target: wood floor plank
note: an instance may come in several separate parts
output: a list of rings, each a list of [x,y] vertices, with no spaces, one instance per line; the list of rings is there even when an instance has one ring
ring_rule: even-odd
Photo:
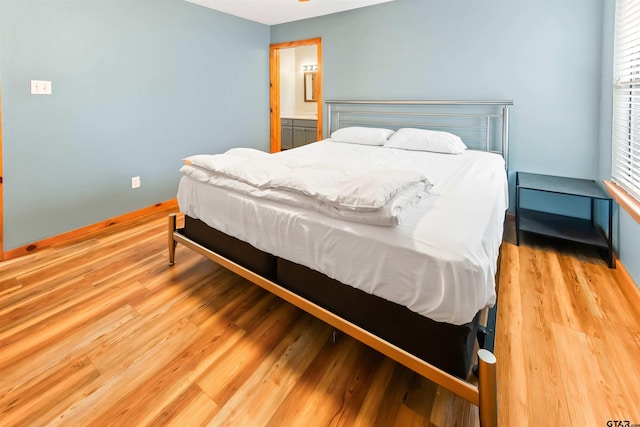
[[[353,369],[361,357],[366,356],[362,352],[362,346],[351,338],[338,334],[337,342],[328,341],[317,354],[313,361],[287,398],[274,414],[267,425],[272,426],[279,426],[287,424],[294,426],[303,426],[306,420],[314,420],[319,425],[331,425],[340,416],[342,405],[342,395],[353,374]]]
[[[266,425],[273,414],[288,395],[310,363],[329,337],[330,327],[306,314],[291,328],[273,351],[262,360],[252,375],[211,419],[210,424],[218,426],[254,425]]]
[[[132,390],[137,388],[149,378],[154,376],[163,366],[173,359],[181,351],[182,346],[190,344],[199,332],[198,328],[188,322],[182,322],[172,328],[163,340],[122,370],[116,370],[115,375],[102,377],[98,387],[91,389],[86,398],[74,403],[57,417],[51,421],[51,425],[88,425],[105,422],[103,416],[107,412]]]
[[[545,320],[551,317],[552,298],[539,285],[524,289],[522,296],[523,323],[528,326],[524,339],[526,340],[525,357],[525,371],[521,374],[527,377],[527,397],[539,392],[539,396],[534,404],[528,403],[528,418],[539,420],[547,418],[555,420],[561,425],[570,425],[570,420],[567,401],[562,382],[562,368],[559,363],[557,355],[557,349],[552,340],[551,325]],[[521,280],[529,284],[538,281],[548,286],[553,284],[539,279],[548,273],[545,261],[545,253],[540,256],[533,256],[529,265],[529,269],[521,270],[524,274]]]
[[[88,351],[94,365],[106,376],[114,374],[132,363],[138,358],[143,356],[162,341],[167,339],[167,331],[171,331],[176,324],[188,322],[188,314],[198,302],[183,297],[178,303],[171,304],[177,318],[171,318],[164,316],[149,316],[126,328],[119,328],[114,334],[117,338],[110,341],[108,346],[100,346],[97,351]]]
[[[383,421],[378,419],[379,413],[378,409],[382,406],[385,398],[385,391],[394,378],[394,370],[397,365],[390,360],[385,358],[381,362],[375,372],[370,386],[362,406],[353,423],[353,427],[366,427],[374,425],[386,425]],[[390,393],[391,397],[394,394]]]
[[[126,299],[147,290],[137,284],[128,282],[126,283],[117,283],[112,287],[103,289],[93,298],[84,297],[73,305],[59,312],[53,304],[51,311],[51,316],[40,318],[36,323],[30,320],[25,328],[17,327],[0,334],[0,345],[3,349],[0,353],[0,370],[9,368],[29,354],[48,348],[56,348],[63,337],[86,324],[100,324],[104,318],[118,311],[126,306]],[[92,309],[86,310],[87,301],[91,301]]]
[[[40,320],[51,315],[53,306],[59,312],[77,303],[83,294],[90,292],[91,285],[82,277],[78,277],[71,280],[67,280],[60,283],[37,287],[7,300],[0,307],[0,333],[8,334],[23,329],[29,324],[35,324]]]
[[[154,215],[48,248],[27,256],[0,264],[0,426],[46,425],[143,425],[156,426],[252,425],[447,426],[478,426],[477,409],[432,383],[345,335],[338,334],[335,344],[331,339],[333,329],[181,245],[176,250],[177,265],[168,266],[165,215]],[[640,423],[640,357],[640,291],[619,271],[608,268],[598,253],[582,247],[525,235],[519,247],[511,243],[509,228],[502,250],[496,334],[499,416],[499,426],[580,425],[605,425],[610,418]]]
[[[4,296],[10,294],[14,293],[22,287],[22,285],[19,280],[15,277],[11,277],[0,282],[0,305],[2,302]]]
[[[393,363],[393,375],[384,392],[384,396],[381,402],[388,409],[377,414],[373,425],[396,426],[406,425],[408,418],[415,420],[415,414],[413,410],[406,407],[405,402],[410,392],[411,385],[415,383],[417,377],[416,374],[408,370],[397,364]],[[432,408],[433,401],[424,403]],[[427,418],[425,421],[430,426],[432,425]],[[432,387],[437,387],[433,383]]]
[[[499,405],[500,417],[507,420],[519,420],[518,426],[526,427],[529,425],[529,418],[522,415],[528,413],[528,405],[526,363],[525,357],[531,349],[528,345],[523,315],[523,305],[529,302],[523,300],[521,293],[519,254],[519,248],[509,243],[503,243],[502,252],[502,262],[500,282],[499,307],[496,321],[495,356],[498,361],[497,378],[501,399],[509,399],[509,405]]]
[[[430,420],[434,426],[443,427],[455,425],[463,427],[479,427],[479,421],[477,408],[445,389],[437,386],[437,393],[433,402],[434,409],[431,413]],[[411,425],[417,425],[420,419],[418,419]]]
[[[70,258],[77,258],[79,252],[86,250],[90,251],[92,247],[96,247],[101,243],[95,239],[88,238],[73,245],[73,251],[65,250],[59,250],[50,247],[35,252],[26,256],[11,259],[0,263],[0,280],[4,280],[9,277],[14,277],[17,272],[32,272],[50,268],[50,266],[61,263]]]
[[[32,300],[48,298],[55,298],[51,293],[64,291],[64,289],[74,283],[83,282],[87,283],[82,276],[78,275],[71,279],[68,275],[57,280],[53,279],[47,281],[34,284],[25,284],[17,277],[13,279],[14,283],[20,286],[14,286],[12,290],[0,297],[0,314],[5,314],[10,311],[16,310],[21,306],[29,305]]]
[[[363,350],[360,354],[352,358],[352,363],[347,370],[340,368],[337,371],[337,376],[334,380],[328,379],[327,382],[331,394],[340,399],[336,399],[336,408],[332,415],[330,411],[322,411],[332,416],[327,419],[327,425],[340,426],[349,426],[353,424],[359,412],[365,398],[368,390],[371,386],[372,378],[368,373],[375,371],[381,362],[382,355],[376,352],[372,352],[367,348],[357,343],[358,350]],[[351,372],[349,375],[345,375],[345,371]],[[320,398],[325,398],[321,394]],[[310,408],[318,405],[314,404]]]
[[[636,376],[638,372],[638,356],[639,346],[637,341],[638,327],[618,325],[615,333],[605,334],[598,340],[590,337],[587,349],[590,350],[589,358],[590,362],[598,364],[603,374],[599,381],[607,386],[599,390],[598,395],[604,398],[603,390],[609,392],[612,397],[607,406],[607,412],[611,412],[611,419],[640,420],[640,405],[636,404],[640,401],[640,383]]]
[[[77,329],[74,333],[54,341],[45,346],[33,347],[26,351],[20,351],[17,357],[11,358],[9,363],[0,369],[0,404],[15,395],[14,388],[29,385],[32,378],[37,378],[40,374],[57,369],[60,363],[71,358],[79,357],[88,346],[98,345],[99,341],[112,330],[134,318],[137,314],[129,307],[123,306],[106,315],[87,323],[85,327]]]
[[[290,326],[297,316],[301,314],[299,310],[279,300],[274,302],[274,308],[263,319],[259,326],[255,329],[247,332],[246,338],[221,358],[206,372],[198,379],[197,383],[213,400],[219,406],[223,406],[251,375],[264,357],[268,355],[282,338],[284,333]]]
[[[581,407],[569,406],[571,425],[605,425],[612,415],[608,406],[601,403],[608,400],[602,399],[604,390],[601,381],[602,375],[599,362],[588,356],[586,352],[578,351],[577,349],[589,348],[588,336],[571,328],[560,325],[552,325],[553,339],[564,344],[558,346],[559,361],[565,368],[561,372],[567,400],[576,399],[582,401],[591,401],[590,405]],[[599,396],[591,396],[591,390],[600,390]],[[588,365],[591,372],[587,373],[581,370]]]
[[[103,414],[99,419],[109,425],[143,425],[148,424],[155,418],[155,414],[163,413],[164,408],[180,400],[181,395],[190,390],[191,386],[195,384],[196,377],[204,371],[199,365],[211,354],[222,349],[229,351],[231,345],[237,342],[244,333],[231,322],[227,321],[218,325],[214,334],[207,334],[200,331],[187,348],[179,353],[156,373],[120,399]],[[216,406],[212,399],[209,400]]]
[[[552,284],[551,294],[557,299],[552,305],[559,314],[553,317],[552,321],[572,328],[578,331],[588,331],[592,334],[596,333],[598,325],[594,325],[594,320],[602,317],[601,310],[599,302],[595,300],[590,292],[585,292],[584,272],[579,262],[573,263],[576,258],[565,255],[558,255],[554,264],[555,269],[552,273],[552,277],[563,278],[556,281]]]
[[[190,427],[206,426],[214,415],[218,412],[219,407],[195,384],[191,384],[189,388],[162,410],[162,412],[149,422],[146,426],[155,426],[184,427],[186,419]]]
[[[82,399],[82,394],[79,390],[97,379],[100,374],[87,357],[71,360],[63,360],[55,370],[51,369],[33,381],[24,380],[28,386],[2,397],[0,404],[0,420],[13,425],[34,425],[43,424],[43,420],[51,418],[77,400]]]

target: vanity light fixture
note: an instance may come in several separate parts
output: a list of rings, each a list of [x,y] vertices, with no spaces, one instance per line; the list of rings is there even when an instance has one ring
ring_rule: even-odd
[[[317,71],[318,69],[317,63],[313,65],[304,65],[303,67],[303,71],[308,72],[313,71]]]

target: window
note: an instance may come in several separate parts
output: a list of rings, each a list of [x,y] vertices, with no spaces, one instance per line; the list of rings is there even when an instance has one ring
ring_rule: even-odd
[[[614,95],[613,118],[612,163],[612,180],[632,195],[635,199],[640,200],[640,0],[617,0],[616,17],[615,53],[614,76],[615,80]]]

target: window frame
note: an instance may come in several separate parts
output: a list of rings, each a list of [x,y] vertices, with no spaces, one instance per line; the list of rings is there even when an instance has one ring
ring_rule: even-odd
[[[633,211],[638,211],[640,204],[640,0],[616,0],[616,8],[614,54],[614,77],[611,155],[611,175],[614,185],[624,190],[632,199],[624,198],[625,203],[635,204]]]

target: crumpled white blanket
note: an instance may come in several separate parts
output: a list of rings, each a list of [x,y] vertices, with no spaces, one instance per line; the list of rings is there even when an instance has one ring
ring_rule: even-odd
[[[225,154],[192,156],[182,160],[186,163],[179,172],[193,179],[259,197],[307,208],[350,221],[390,226],[399,224],[409,208],[428,195],[432,185],[421,173],[412,170],[386,169],[379,167],[355,166],[338,161],[331,163],[323,162],[301,165],[260,151],[247,148],[231,149]]]

